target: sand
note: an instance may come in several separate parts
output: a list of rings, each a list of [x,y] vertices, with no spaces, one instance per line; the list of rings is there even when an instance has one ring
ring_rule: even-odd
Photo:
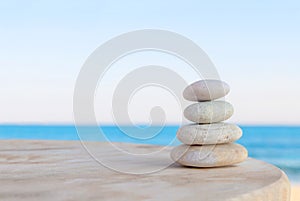
[[[300,184],[296,184],[298,185],[292,185],[291,192],[291,201],[300,201]]]
[[[164,170],[149,174],[136,175],[120,173],[104,167],[95,161],[87,152],[79,141],[12,141],[0,140],[0,179],[2,188],[0,188],[0,200],[11,201],[19,201],[88,200],[92,201],[105,200],[180,200],[201,200],[210,201],[223,200],[264,201],[268,200],[289,201],[290,186],[286,176],[277,168],[264,162],[249,158],[245,162],[229,167],[200,169],[196,168],[187,168],[174,164]],[[120,150],[109,151],[111,144],[96,142],[86,142],[86,146],[100,157],[102,161],[108,162],[108,158],[112,167],[128,171],[136,170],[135,172],[151,168],[158,168],[170,159],[168,150],[160,152],[154,161],[149,161],[147,155],[142,157],[142,160],[132,160],[133,155],[122,156]],[[116,146],[132,153],[143,153],[152,152],[161,147],[150,145],[144,145],[121,143],[112,143]]]

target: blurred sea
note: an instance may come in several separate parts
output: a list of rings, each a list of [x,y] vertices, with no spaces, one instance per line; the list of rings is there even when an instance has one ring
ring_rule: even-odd
[[[237,142],[243,145],[248,149],[249,155],[251,157],[265,161],[275,165],[284,170],[287,174],[292,182],[300,183],[300,126],[240,126],[243,131],[243,137]],[[10,125],[0,125],[0,139],[28,139],[51,140],[80,140],[74,125]],[[102,128],[103,132],[108,140],[116,142],[124,142],[148,144],[163,145],[168,145],[174,138],[175,140],[174,144],[181,144],[175,138],[178,126],[165,126],[156,136],[149,139],[144,139],[138,140],[126,135],[116,126],[104,126]],[[93,129],[96,127],[82,127],[87,136],[80,136],[86,140],[97,141],[97,140],[102,141],[106,139],[97,137],[93,133]],[[134,133],[136,129],[133,127],[126,127],[129,132]],[[153,127],[153,131],[157,130],[157,127]]]

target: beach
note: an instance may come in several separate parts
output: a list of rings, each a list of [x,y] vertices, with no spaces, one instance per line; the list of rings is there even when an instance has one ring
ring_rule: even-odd
[[[44,163],[49,164],[53,162],[51,156],[60,163],[61,169],[65,163],[63,159],[64,154],[75,151],[73,145],[81,142],[74,126],[66,126],[62,125],[58,126],[19,126],[9,125],[7,126],[0,126],[0,142],[8,142],[1,145],[2,149],[12,150],[17,147],[21,151],[17,154],[13,154],[1,163],[5,165],[7,160],[13,163],[28,162],[34,164]],[[282,169],[288,176],[291,182],[291,201],[299,201],[300,197],[299,172],[294,170],[298,165],[299,158],[298,153],[298,146],[300,138],[296,135],[300,132],[300,127],[242,127],[244,131],[243,137],[239,142],[247,147],[250,157],[273,164]],[[149,140],[141,141],[135,141],[124,135],[114,126],[101,127],[105,133],[110,133],[108,139],[114,142],[118,141],[120,144],[124,143],[139,144],[144,143],[144,146],[166,146],[171,139],[175,138],[175,134],[178,126],[166,126],[161,134]],[[90,141],[94,141],[94,143],[103,143],[103,139],[94,138],[94,134],[87,136],[79,136]],[[77,147],[76,150],[80,152],[82,159],[90,160],[91,156],[87,155],[83,147],[81,151]],[[80,159],[72,159],[72,164],[68,164],[68,168],[73,168]],[[60,150],[65,150],[59,155],[51,155],[52,151],[56,152]],[[44,157],[44,154],[51,154],[50,158]],[[22,139],[24,140],[9,140],[12,138]],[[39,152],[31,152],[29,149],[37,150]],[[59,164],[53,164],[55,170]],[[173,144],[177,145],[181,143],[176,141]],[[43,156],[38,155],[40,150]],[[70,146],[69,150],[63,148]],[[12,177],[8,173],[7,178]],[[47,189],[47,184],[43,187]],[[45,173],[51,175],[51,172]],[[21,149],[23,145],[25,149]],[[168,154],[164,156],[169,157]],[[101,142],[96,142],[100,140]]]
[[[88,142],[84,143],[92,153],[100,153],[102,163],[113,162],[106,167],[98,163],[87,152],[79,141],[31,140],[0,140],[1,153],[0,158],[0,179],[5,188],[0,188],[0,199],[10,201],[63,200],[162,200],[162,199],[178,201],[184,199],[195,200],[195,197],[207,201],[241,199],[245,201],[268,200],[275,200],[288,201],[289,193],[289,183],[285,174],[273,165],[254,159],[249,158],[244,162],[232,167],[199,169],[195,168],[188,168],[174,164],[162,170],[157,169],[160,165],[164,165],[169,159],[169,149],[161,153],[151,163],[144,157],[140,160],[132,160],[132,155],[121,156],[118,150],[108,151],[110,144],[103,142]],[[118,147],[129,152],[142,153],[152,152],[161,147],[153,145],[147,145],[124,143],[113,143]],[[297,191],[293,190],[293,201],[298,201],[296,195],[300,191],[297,187]],[[140,172],[141,170],[155,171],[151,174]],[[130,171],[143,174],[123,174]]]
[[[291,201],[300,201],[300,185],[298,184],[292,184],[291,187],[292,185],[291,192]]]
[[[243,131],[243,137],[236,142],[247,148],[249,157],[264,161],[274,165],[282,169],[288,176],[292,182],[299,183],[300,179],[300,161],[299,150],[300,139],[299,135],[300,131],[300,126],[246,126],[240,125]],[[165,126],[159,134],[149,139],[136,139],[124,134],[117,126],[110,125],[101,127],[101,128],[106,138],[99,138],[99,135],[93,134],[91,129],[86,136],[82,135],[79,136],[74,125],[0,125],[0,139],[5,140],[13,139],[36,140],[52,140],[77,141],[81,139],[89,141],[104,141],[119,142],[141,144],[147,144],[163,146],[176,146],[181,144],[176,138],[176,133],[179,127],[176,125],[171,125]],[[135,129],[134,127],[127,127],[134,135]],[[86,126],[85,129],[89,129]]]

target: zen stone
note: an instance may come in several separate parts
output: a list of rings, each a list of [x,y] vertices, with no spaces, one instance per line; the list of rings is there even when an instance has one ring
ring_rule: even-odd
[[[184,111],[184,115],[187,119],[196,123],[211,123],[223,121],[228,119],[232,116],[234,111],[233,107],[230,103],[223,101],[211,101],[207,102],[201,102],[193,104],[187,107]]]
[[[239,139],[242,135],[242,131],[237,125],[221,122],[223,123],[205,124],[194,124],[186,125],[180,128],[177,132],[177,137],[182,143],[190,145],[216,144],[220,144],[233,142]]]
[[[230,90],[230,88],[228,84],[222,81],[218,80],[202,80],[195,82],[190,85],[186,87],[183,93],[183,97],[187,100],[192,101],[206,101],[213,100],[224,97],[224,96],[228,94]]]
[[[181,145],[174,148],[171,152],[171,158],[176,162],[184,166],[199,167],[212,167],[227,166],[236,164],[242,162],[247,158],[248,154],[247,150],[242,146],[237,144],[229,143],[230,144],[211,145],[195,146]]]

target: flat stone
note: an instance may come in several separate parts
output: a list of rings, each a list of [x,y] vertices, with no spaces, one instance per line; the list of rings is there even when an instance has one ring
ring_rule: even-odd
[[[90,156],[79,141],[52,141],[12,140],[0,140],[0,179],[2,188],[0,188],[0,200],[11,201],[51,201],[55,200],[66,201],[80,201],[84,200],[95,201],[103,200],[108,201],[133,201],[148,200],[157,201],[161,200],[180,201],[184,200],[227,201],[288,201],[290,196],[290,184],[284,172],[272,165],[261,161],[249,158],[245,161],[234,166],[215,168],[188,168],[175,164],[152,174],[133,175],[119,173],[103,166]],[[115,160],[119,166],[131,167],[134,162],[128,157],[121,157],[118,151],[106,152],[107,142],[87,142],[97,151],[103,154],[103,159]],[[136,153],[146,153],[156,151],[161,146],[120,143],[112,143],[116,146],[120,146]],[[155,162],[150,163],[144,162],[140,164],[153,167],[160,166],[170,159],[169,153],[159,155]]]
[[[211,123],[220,122],[228,119],[232,116],[234,111],[233,106],[229,103],[225,101],[210,101],[206,102],[201,102],[195,103],[187,107],[184,111],[184,116],[189,120],[196,123]]]
[[[171,153],[171,158],[178,163],[184,166],[199,167],[213,167],[228,166],[236,164],[242,162],[247,158],[248,154],[247,150],[242,146],[237,144],[230,143],[228,144],[211,145],[195,146],[181,145],[174,148]]]
[[[242,131],[237,125],[228,123],[220,122],[221,123],[205,124],[192,124],[183,126],[178,129],[177,134],[177,138],[183,143],[189,145],[193,145],[216,144],[220,144],[233,142],[239,139],[242,135]]]
[[[230,90],[230,88],[228,84],[222,81],[218,80],[202,80],[195,82],[188,86],[187,86],[183,92],[183,96],[186,100],[193,101],[204,101],[213,100],[224,97],[224,96],[228,94]]]

